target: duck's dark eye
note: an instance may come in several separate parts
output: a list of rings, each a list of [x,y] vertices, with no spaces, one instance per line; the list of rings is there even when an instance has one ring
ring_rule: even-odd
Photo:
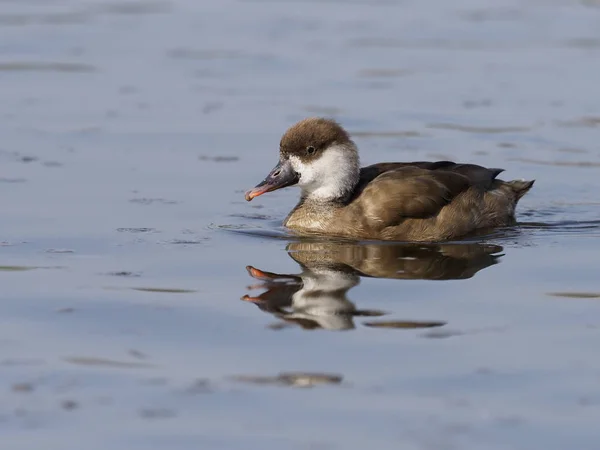
[[[306,150],[308,154],[313,154],[315,151],[315,147],[311,146],[308,146]]]

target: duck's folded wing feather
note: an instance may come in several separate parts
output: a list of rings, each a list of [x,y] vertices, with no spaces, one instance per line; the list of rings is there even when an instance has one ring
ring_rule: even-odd
[[[360,203],[363,208],[364,215],[372,222],[385,226],[390,226],[398,223],[407,218],[427,218],[436,214],[462,192],[466,191],[471,185],[471,181],[465,176],[457,173],[440,170],[428,170],[412,166],[384,172],[367,185],[360,196]]]
[[[468,178],[472,185],[479,185],[483,187],[489,187],[496,178],[505,169],[495,168],[488,168],[473,164],[456,163],[451,161],[416,161],[412,162],[377,163],[361,169],[361,178],[365,178],[365,182],[372,181],[374,178],[383,173],[411,166],[434,171],[440,171],[457,173]]]

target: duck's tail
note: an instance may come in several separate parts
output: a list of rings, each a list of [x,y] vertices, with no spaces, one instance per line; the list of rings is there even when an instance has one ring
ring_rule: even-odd
[[[532,187],[536,180],[513,180],[506,183],[512,190],[515,194],[516,198],[516,201],[519,201]]]

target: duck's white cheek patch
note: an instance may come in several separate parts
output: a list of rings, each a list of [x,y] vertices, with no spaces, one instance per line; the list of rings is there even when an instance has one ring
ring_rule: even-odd
[[[304,166],[298,157],[294,156],[290,156],[289,159],[291,165],[293,169],[297,172],[299,172],[303,167]]]
[[[313,172],[309,166],[304,164],[298,157],[294,156],[290,156],[289,160],[291,165],[295,172],[299,174],[300,177],[298,185],[302,186],[308,184],[314,181],[313,178]]]

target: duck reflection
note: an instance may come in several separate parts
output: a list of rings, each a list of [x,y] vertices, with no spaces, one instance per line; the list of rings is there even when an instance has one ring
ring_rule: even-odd
[[[354,317],[375,317],[385,315],[383,311],[371,309],[359,309],[347,297],[347,292],[360,283],[360,277],[399,279],[454,280],[471,278],[479,271],[499,262],[502,247],[489,244],[393,244],[389,243],[363,244],[336,242],[294,242],[287,245],[288,255],[300,265],[302,272],[298,274],[282,274],[263,271],[251,266],[246,267],[251,277],[259,281],[248,289],[266,289],[258,296],[243,295],[242,300],[253,303],[261,310],[282,320],[270,328],[279,329],[294,325],[307,329],[348,330],[355,328]],[[442,326],[446,323],[439,321],[421,322],[387,320],[383,321],[371,320],[364,323],[365,326],[384,328],[429,328]]]

